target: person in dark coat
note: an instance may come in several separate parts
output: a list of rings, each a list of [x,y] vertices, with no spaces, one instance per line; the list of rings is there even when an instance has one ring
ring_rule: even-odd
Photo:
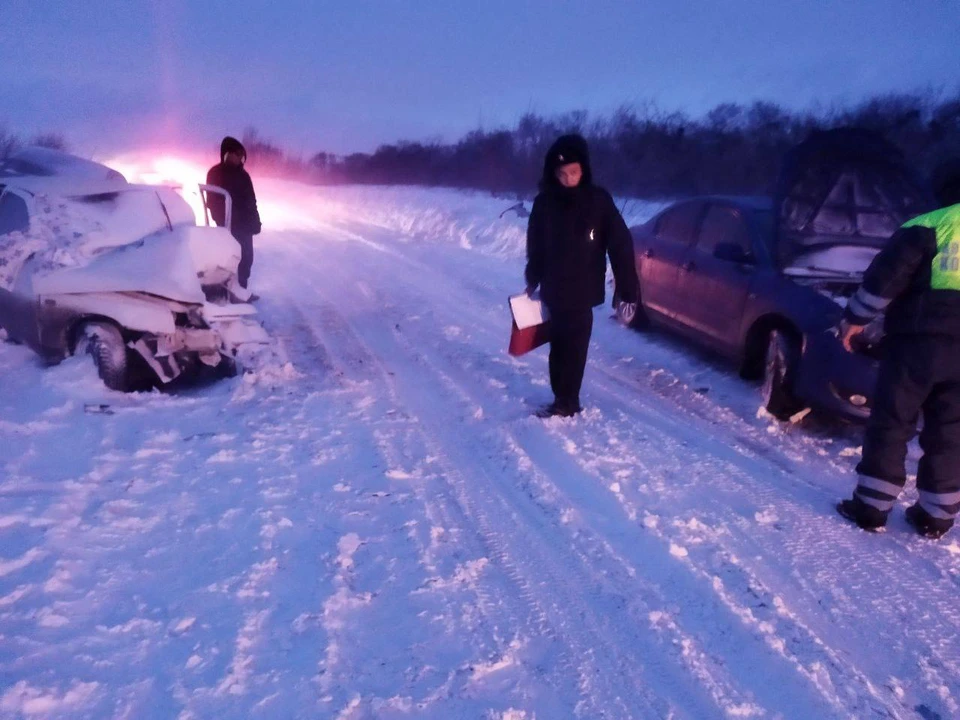
[[[540,296],[550,314],[549,375],[555,400],[536,413],[541,417],[572,416],[581,411],[580,393],[593,323],[593,307],[603,304],[607,256],[611,261],[619,297],[626,302],[636,302],[638,283],[631,235],[610,194],[593,183],[587,142],[579,135],[563,135],[553,144],[546,155],[539,193],[534,202],[528,223],[525,277],[528,295],[540,287]]]
[[[226,136],[221,143],[221,162],[211,168],[207,175],[207,184],[218,186],[230,193],[232,201],[232,216],[229,230],[241,246],[241,258],[238,270],[238,281],[243,288],[247,288],[253,261],[253,236],[260,233],[262,228],[252,181],[244,166],[246,159],[245,147],[235,138]],[[225,202],[222,196],[209,192],[207,199],[207,205],[216,224],[222,227],[226,223]]]
[[[903,225],[867,269],[862,284],[846,308],[840,328],[844,348],[853,350],[866,324],[883,313],[886,334],[871,415],[866,428],[861,460],[857,467],[859,478],[852,497],[836,506],[841,515],[872,532],[882,529],[906,482],[905,463],[908,442],[914,435],[921,410],[924,418],[919,441],[923,452],[917,471],[918,502],[907,509],[905,518],[923,536],[938,538],[952,527],[960,507],[960,160],[944,164],[934,175],[934,192],[941,209],[914,218]]]

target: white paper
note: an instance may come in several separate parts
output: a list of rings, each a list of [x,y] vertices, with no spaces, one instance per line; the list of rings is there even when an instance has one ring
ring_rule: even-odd
[[[514,321],[520,330],[540,324],[549,319],[549,312],[537,296],[531,297],[524,293],[508,297]]]

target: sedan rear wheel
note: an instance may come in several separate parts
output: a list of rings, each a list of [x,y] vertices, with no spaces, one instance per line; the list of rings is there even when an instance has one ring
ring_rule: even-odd
[[[800,348],[796,338],[780,330],[775,330],[770,333],[766,352],[762,393],[763,402],[767,411],[777,419],[787,420],[804,408],[804,404],[794,395],[794,387],[800,355]]]

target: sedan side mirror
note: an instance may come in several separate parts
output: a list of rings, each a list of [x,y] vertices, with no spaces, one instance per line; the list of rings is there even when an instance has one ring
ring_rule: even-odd
[[[741,264],[752,264],[754,261],[753,254],[745,250],[741,245],[734,243],[719,243],[715,246],[713,256],[719,260]]]

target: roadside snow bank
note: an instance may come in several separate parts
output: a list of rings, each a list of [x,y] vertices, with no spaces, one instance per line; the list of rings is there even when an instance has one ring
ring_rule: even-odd
[[[292,229],[313,230],[334,223],[339,225],[351,222],[378,227],[398,233],[404,242],[427,242],[451,244],[495,257],[515,258],[524,256],[528,215],[532,205],[531,200],[521,201],[511,197],[499,197],[483,192],[437,188],[370,186],[313,187],[286,181],[255,179],[262,202],[262,215],[265,229]],[[664,202],[617,198],[628,225],[644,222],[663,206]]]

